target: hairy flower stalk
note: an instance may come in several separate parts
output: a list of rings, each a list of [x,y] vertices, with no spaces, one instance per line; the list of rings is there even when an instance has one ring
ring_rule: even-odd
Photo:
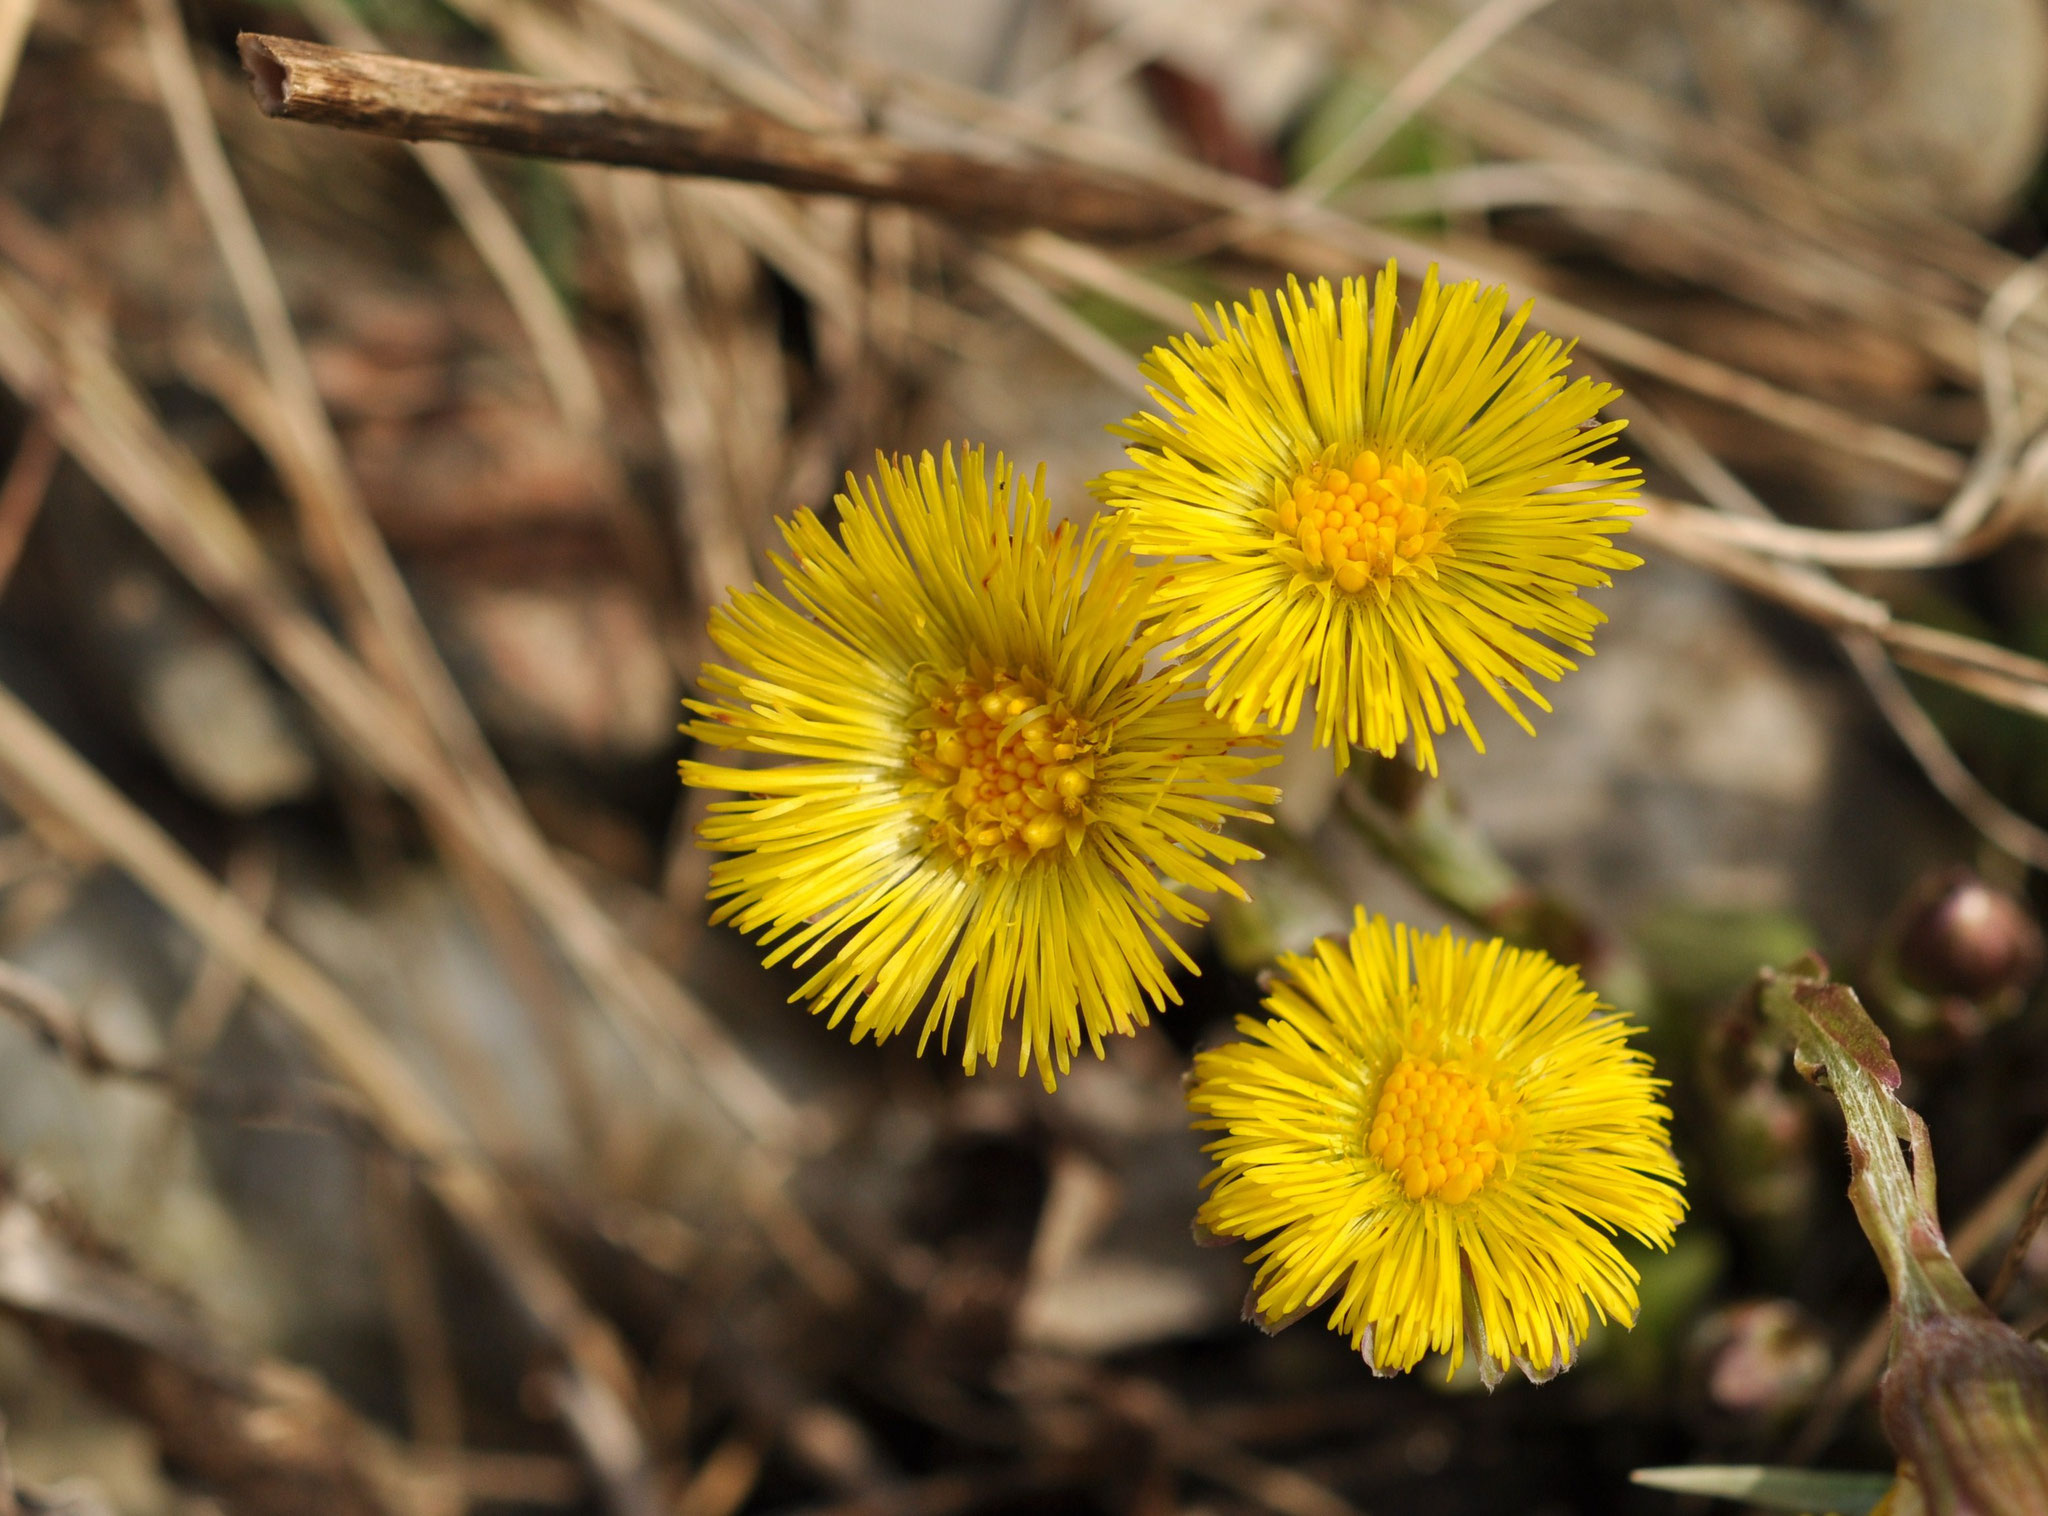
[[[1198,1222],[1216,1236],[1261,1239],[1247,1314],[1273,1328],[1329,1303],[1331,1319],[1379,1374],[1407,1371],[1431,1351],[1448,1353],[1453,1369],[1469,1348],[1490,1385],[1512,1364],[1539,1380],[1571,1365],[1594,1317],[1633,1321],[1638,1276],[1611,1240],[1617,1230],[1664,1248],[1684,1210],[1663,1107],[1646,1057],[1627,1046],[1631,1028],[1601,1007],[1575,971],[1537,952],[1416,933],[1359,911],[1348,939],[1322,939],[1311,957],[1283,956],[1264,1020],[1240,1018],[1241,1040],[1197,1055],[1189,1102],[1216,1162]]]
[[[1950,1255],[1936,1214],[1934,1168],[1925,1123],[1896,1098],[1901,1076],[1887,1041],[1848,987],[1828,981],[1826,967],[1810,957],[1783,973],[1760,978],[1758,1001],[1764,1015],[1791,1038],[1800,1066],[1836,1093],[1848,1131],[1852,1204],[1888,1278],[1892,1297],[1893,1344],[1890,1364],[1879,1388],[1884,1427],[1900,1460],[1900,1482],[1935,1516],[2037,1516],[2048,1511],[2048,1354],[2022,1338],[1984,1306]],[[1910,1169],[1900,1148],[1901,1136],[1911,1145]]]
[[[1292,730],[1311,687],[1316,691],[1315,737],[1344,766],[1354,745],[1389,756],[1412,739],[1418,764],[1435,771],[1435,736],[1457,727],[1483,747],[1462,683],[1465,674],[1527,731],[1522,702],[1549,709],[1531,676],[1552,681],[1571,669],[1604,617],[1582,594],[1639,562],[1609,540],[1625,530],[1639,476],[1607,447],[1623,423],[1596,419],[1618,392],[1588,379],[1566,380],[1570,344],[1540,333],[1523,340],[1529,306],[1508,317],[1506,290],[1425,277],[1413,314],[1402,324],[1394,265],[1387,265],[1369,296],[1365,280],[1321,281],[1200,317],[1203,331],[1153,351],[1143,368],[1160,411],[1135,414],[1121,426],[1134,467],[1105,474],[1095,488],[1118,511],[1136,551],[1173,558],[1178,570],[1160,593],[1179,614],[1186,655],[1208,666],[1210,705],[1241,727]]]
[[[1100,1056],[1105,1035],[1130,1032],[1179,997],[1159,950],[1196,971],[1163,924],[1206,920],[1188,891],[1241,892],[1222,867],[1259,854],[1221,829],[1228,820],[1260,820],[1277,793],[1249,779],[1272,755],[1241,750],[1242,740],[1185,687],[1186,674],[1153,658],[1166,634],[1149,608],[1164,571],[1140,566],[1103,526],[1053,525],[1043,488],[970,447],[961,459],[881,461],[877,477],[839,497],[839,535],[808,510],[785,524],[784,596],[756,587],[713,614],[710,634],[731,663],[707,665],[686,731],[702,746],[787,760],[764,768],[684,762],[684,782],[741,796],[712,803],[700,841],[731,855],[712,867],[713,914],[774,945],[765,960],[812,968],[794,994],[862,1037],[888,1038],[922,1015],[921,1043],[958,1037],[965,1068],[995,1060],[1015,1022],[1020,1071],[1035,1064],[1048,1088],[1085,1043]]]

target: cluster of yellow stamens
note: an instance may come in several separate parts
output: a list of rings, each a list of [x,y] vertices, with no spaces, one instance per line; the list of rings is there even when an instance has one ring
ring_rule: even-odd
[[[1032,674],[997,671],[988,679],[962,678],[930,701],[929,722],[918,734],[912,764],[936,788],[924,812],[932,820],[931,841],[975,867],[998,861],[1021,862],[1064,842],[1077,846],[1089,820],[1085,803],[1094,783],[1095,756],[1090,723],[1070,711],[1063,700]]]
[[[1442,542],[1447,524],[1457,507],[1450,491],[1463,486],[1463,474],[1452,459],[1427,468],[1406,452],[1398,465],[1384,465],[1376,452],[1364,448],[1342,468],[1327,460],[1308,465],[1277,502],[1278,528],[1284,536],[1292,537],[1312,568],[1328,571],[1340,589],[1357,594],[1371,584],[1384,587],[1397,577],[1423,568]]]
[[[1385,1080],[1366,1141],[1370,1153],[1395,1177],[1411,1201],[1433,1196],[1451,1205],[1465,1201],[1490,1179],[1500,1159],[1499,1144],[1507,1129],[1503,1113],[1484,1085],[1452,1061],[1439,1062],[1410,1056],[1402,1058]]]

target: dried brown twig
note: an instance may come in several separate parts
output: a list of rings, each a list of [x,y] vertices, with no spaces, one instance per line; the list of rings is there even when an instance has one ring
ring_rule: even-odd
[[[513,75],[340,50],[273,36],[245,33],[239,46],[262,107],[270,115],[415,140],[442,140],[528,155],[764,183],[801,191],[842,194],[921,206],[988,230],[1045,226],[1093,240],[1142,241],[1173,235],[1214,216],[1209,207],[1160,195],[1112,174],[1069,167],[1016,165],[912,149],[879,136],[796,130],[760,111],[685,101],[645,91],[554,85]]]

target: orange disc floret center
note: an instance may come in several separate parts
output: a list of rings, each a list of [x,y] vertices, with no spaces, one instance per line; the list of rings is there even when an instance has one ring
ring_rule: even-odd
[[[932,697],[911,758],[918,773],[933,786],[925,807],[932,844],[977,868],[992,862],[1023,863],[1063,844],[1076,849],[1092,817],[1087,802],[1094,787],[1097,744],[1092,725],[1035,675],[995,670],[988,678],[962,677]]]
[[[1452,1060],[1437,1062],[1425,1058],[1403,1057],[1385,1080],[1366,1140],[1368,1149],[1412,1201],[1432,1196],[1450,1204],[1461,1203],[1485,1185],[1501,1159],[1500,1144],[1507,1132],[1505,1114],[1483,1085]]]
[[[1306,466],[1280,494],[1276,505],[1279,531],[1297,545],[1311,569],[1326,572],[1342,590],[1357,594],[1371,585],[1383,588],[1400,576],[1421,571],[1434,572],[1432,558],[1443,550],[1444,532],[1458,508],[1452,492],[1463,485],[1462,469],[1448,458],[1427,467],[1405,452],[1398,463],[1384,462],[1377,452],[1362,448],[1343,463],[1332,457]]]

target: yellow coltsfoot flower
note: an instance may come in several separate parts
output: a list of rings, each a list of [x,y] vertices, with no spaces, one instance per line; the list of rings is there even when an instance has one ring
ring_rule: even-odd
[[[1247,1315],[1274,1329],[1322,1305],[1378,1374],[1406,1372],[1429,1351],[1447,1352],[1454,1369],[1469,1347],[1489,1385],[1514,1364],[1539,1381],[1572,1364],[1592,1317],[1633,1321],[1639,1276],[1610,1239],[1618,1230],[1665,1249],[1684,1210],[1663,1104],[1647,1058],[1627,1045],[1632,1027],[1603,1009],[1576,972],[1537,952],[1416,933],[1359,911],[1349,940],[1322,939],[1311,958],[1283,956],[1265,1020],[1240,1018],[1243,1040],[1197,1054],[1189,1101],[1200,1128],[1223,1133],[1207,1147],[1216,1160],[1198,1222],[1214,1236],[1262,1240]]]
[[[1518,700],[1550,709],[1529,676],[1558,679],[1605,617],[1580,594],[1641,561],[1613,547],[1639,479],[1625,461],[1598,456],[1623,423],[1594,421],[1618,391],[1583,378],[1566,383],[1569,344],[1539,333],[1517,347],[1530,307],[1505,320],[1507,292],[1468,281],[1444,289],[1431,268],[1411,321],[1399,330],[1395,266],[1388,264],[1369,303],[1364,280],[1287,287],[1275,311],[1261,292],[1233,312],[1200,315],[1203,331],[1154,350],[1143,368],[1164,415],[1138,413],[1119,427],[1136,467],[1104,474],[1095,488],[1118,511],[1135,550],[1179,560],[1162,599],[1179,610],[1185,656],[1210,662],[1210,704],[1246,731],[1261,723],[1292,731],[1309,687],[1316,687],[1316,739],[1346,765],[1352,745],[1389,755],[1412,735],[1418,763],[1436,769],[1433,736],[1458,727],[1483,749],[1459,679],[1466,672],[1526,730],[1533,730]]]
[[[711,636],[735,666],[706,665],[687,732],[702,745],[795,760],[757,769],[684,762],[684,782],[745,796],[712,804],[700,841],[732,855],[712,867],[714,916],[775,945],[765,961],[817,966],[792,996],[880,1041],[923,1013],[920,1049],[936,1032],[944,1048],[964,1002],[964,1066],[997,1059],[1009,1021],[1020,1030],[1019,1071],[1035,1063],[1048,1088],[1085,1041],[1100,1055],[1105,1034],[1129,1033],[1178,996],[1155,942],[1193,970],[1162,924],[1206,919],[1181,890],[1243,891],[1218,867],[1260,855],[1218,829],[1278,796],[1248,780],[1271,756],[1235,750],[1243,741],[1186,687],[1184,672],[1147,665],[1165,635],[1149,608],[1162,570],[1140,567],[1105,525],[1052,527],[1041,480],[1024,485],[999,457],[992,487],[980,451],[880,464],[879,478],[839,496],[839,536],[806,510],[781,527],[792,558],[777,561],[787,598],[756,587],[713,614]]]

